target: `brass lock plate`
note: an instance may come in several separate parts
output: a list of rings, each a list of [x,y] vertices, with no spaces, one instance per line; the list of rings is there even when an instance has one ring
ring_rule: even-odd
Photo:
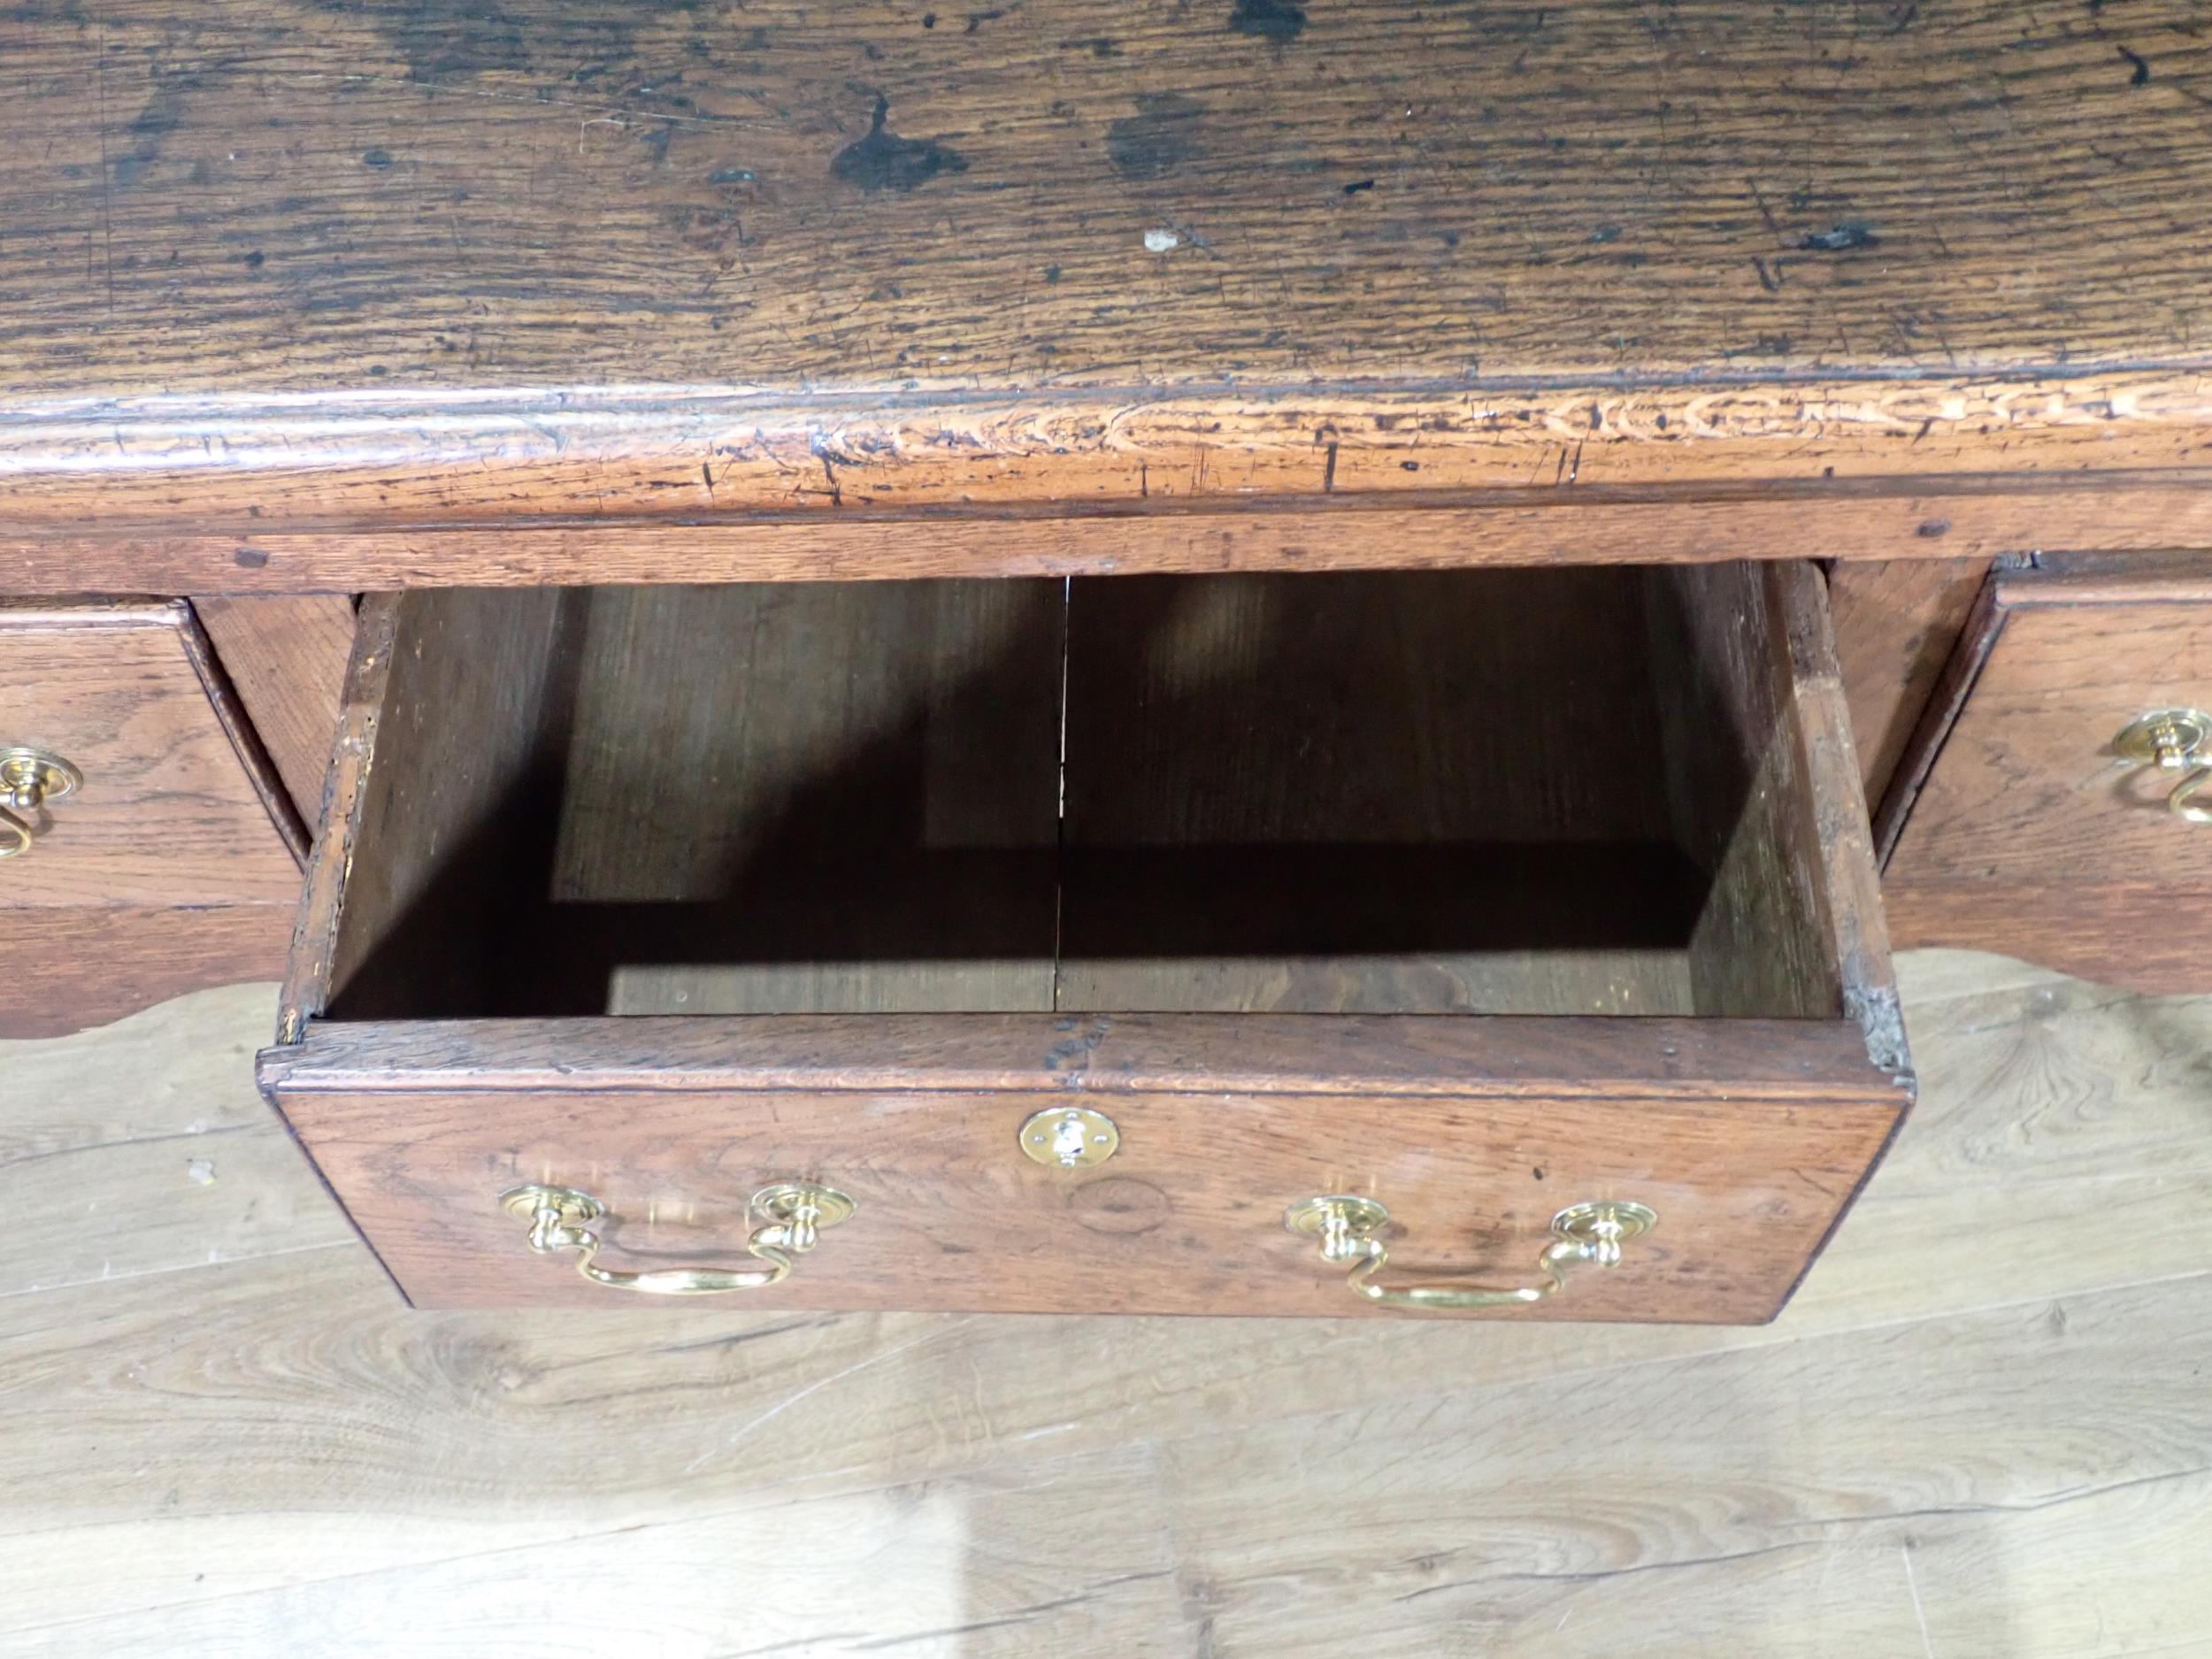
[[[1023,1153],[1035,1163],[1050,1167],[1071,1169],[1095,1166],[1111,1157],[1118,1147],[1118,1129],[1113,1121],[1103,1114],[1084,1107],[1061,1107],[1038,1111],[1025,1121],[1018,1133]]]

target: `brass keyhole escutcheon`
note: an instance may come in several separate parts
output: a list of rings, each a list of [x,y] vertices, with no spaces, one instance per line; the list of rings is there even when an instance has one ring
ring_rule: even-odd
[[[28,854],[41,828],[38,816],[43,810],[83,787],[83,776],[74,765],[56,753],[33,747],[18,745],[0,749],[0,859]]]
[[[1119,1145],[1118,1129],[1111,1118],[1088,1108],[1067,1107],[1044,1110],[1028,1118],[1020,1127],[1019,1141],[1024,1154],[1036,1163],[1051,1167],[1072,1169],[1094,1166],[1111,1158]]]

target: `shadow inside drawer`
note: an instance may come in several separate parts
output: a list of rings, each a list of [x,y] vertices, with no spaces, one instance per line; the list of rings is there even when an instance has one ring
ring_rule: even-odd
[[[1769,820],[1784,702],[1698,572],[1586,569],[419,593],[403,598],[327,1014],[335,1018],[552,1015],[1095,1010],[1833,1015],[1838,991],[1802,891],[1779,878],[1800,826]]]

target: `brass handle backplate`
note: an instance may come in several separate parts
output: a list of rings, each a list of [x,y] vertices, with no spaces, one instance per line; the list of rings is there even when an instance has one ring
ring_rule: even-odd
[[[83,777],[75,766],[61,757],[43,749],[19,745],[0,748],[0,860],[28,853],[40,829],[38,815],[46,807],[82,787]]]
[[[1560,1211],[1551,1221],[1552,1240],[1537,1260],[1535,1284],[1509,1287],[1440,1285],[1391,1287],[1371,1282],[1387,1263],[1388,1251],[1379,1234],[1389,1220],[1389,1210],[1376,1200],[1351,1194],[1323,1194],[1302,1200],[1286,1211],[1285,1225],[1294,1233],[1318,1238],[1323,1259],[1334,1265],[1352,1264],[1347,1283],[1356,1294],[1383,1305],[1436,1310],[1458,1310],[1537,1302],[1561,1290],[1568,1270],[1583,1263],[1608,1269],[1620,1263],[1622,1244],[1649,1231],[1657,1222],[1655,1211],[1629,1200],[1578,1203]]]
[[[2212,806],[2199,799],[2212,781],[2212,714],[2194,708],[2170,708],[2145,713],[2124,728],[2114,741],[2114,749],[2132,763],[2186,773],[2168,796],[2168,808],[2174,815],[2193,823],[2212,824]]]
[[[757,1268],[680,1268],[617,1271],[596,1264],[603,1241],[595,1224],[608,1213],[605,1205],[590,1194],[571,1187],[541,1184],[525,1185],[500,1194],[506,1213],[529,1223],[528,1247],[539,1254],[577,1253],[576,1270],[586,1280],[609,1288],[661,1295],[710,1294],[760,1288],[778,1283],[791,1272],[795,1256],[814,1249],[820,1231],[844,1222],[856,1211],[855,1201],[835,1189],[809,1182],[787,1181],[767,1186],[753,1195],[749,1208],[768,1218],[748,1237],[746,1251],[767,1265]]]

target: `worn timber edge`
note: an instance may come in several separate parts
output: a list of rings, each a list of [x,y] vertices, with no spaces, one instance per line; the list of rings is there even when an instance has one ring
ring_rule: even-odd
[[[263,1087],[275,1090],[801,1091],[855,1090],[963,1094],[1024,1089],[1072,1093],[1223,1093],[1708,1100],[1720,1078],[1730,1093],[1803,1103],[1904,1104],[1905,1086],[1870,1066],[1863,1034],[1848,1021],[1495,1016],[1035,1015],[654,1017],[354,1022],[309,1020],[298,1042],[261,1055]]]
[[[298,1042],[309,1018],[321,1011],[327,1001],[348,880],[358,839],[360,818],[391,662],[399,600],[396,595],[374,594],[362,601],[325,793],[324,816],[306,871],[286,977],[281,988],[277,1042]]]
[[[743,514],[767,511],[1103,504],[1338,495],[1403,496],[1455,490],[1559,491],[1591,488],[1921,480],[1984,474],[2018,478],[2212,469],[2212,365],[2174,363],[2004,376],[1622,379],[1618,380],[1031,388],[961,395],[870,390],[802,396],[736,387],[173,396],[60,400],[0,405],[0,533],[73,533],[91,526],[541,521],[565,515]]]
[[[1792,561],[1766,566],[1763,572],[1790,656],[1790,717],[1805,758],[1805,777],[1823,878],[1814,887],[1829,949],[1836,963],[1845,1016],[1864,1033],[1869,1060],[1910,1094],[1915,1084],[1884,916],[1878,866],[1828,608],[1825,584],[1809,562]]]
[[[0,590],[27,595],[165,590],[218,595],[349,592],[425,587],[803,580],[1650,563],[1818,557],[1830,559],[2006,557],[2032,551],[2126,552],[2212,544],[2212,469],[2201,472],[1621,488],[1569,486],[1401,495],[1148,501],[1112,505],[771,511],[479,523],[319,520],[305,528],[273,524],[0,530]]]

